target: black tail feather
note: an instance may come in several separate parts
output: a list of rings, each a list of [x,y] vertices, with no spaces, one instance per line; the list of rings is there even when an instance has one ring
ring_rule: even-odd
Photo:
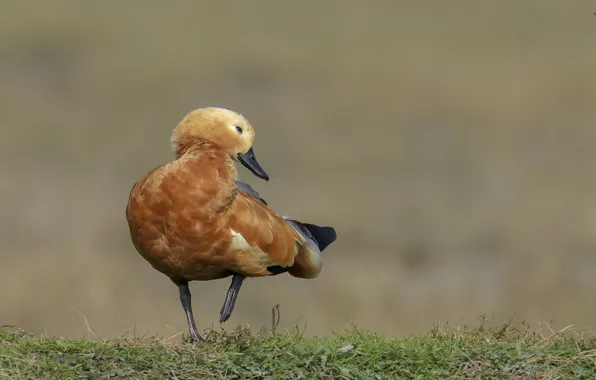
[[[288,219],[289,221],[294,223],[296,227],[301,230],[303,234],[312,239],[318,246],[322,253],[325,248],[336,240],[337,236],[335,229],[327,226],[323,227],[312,224],[299,222],[299,221]]]
[[[328,246],[332,243],[337,239],[337,235],[335,229],[331,227],[327,226],[323,226],[323,227],[312,224],[302,223],[310,232],[317,243],[321,252]]]

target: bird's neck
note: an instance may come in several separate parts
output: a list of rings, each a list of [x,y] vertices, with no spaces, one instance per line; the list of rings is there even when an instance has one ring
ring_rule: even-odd
[[[186,137],[176,138],[177,139],[172,138],[171,142],[172,146],[176,159],[179,159],[186,155],[197,153],[213,151],[218,150],[218,147],[214,144],[208,141],[203,140],[195,137],[189,136],[184,136]]]
[[[184,152],[176,161],[183,167],[189,178],[194,177],[199,191],[204,200],[205,207],[211,208],[218,213],[226,210],[230,208],[237,193],[236,185],[237,175],[237,170],[234,162],[228,154],[207,143],[202,145],[195,145],[190,149]]]

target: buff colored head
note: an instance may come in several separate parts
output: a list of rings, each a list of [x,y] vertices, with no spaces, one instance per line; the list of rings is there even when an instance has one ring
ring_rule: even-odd
[[[245,117],[238,113],[224,108],[209,107],[194,110],[187,114],[173,131],[170,141],[175,154],[179,157],[194,146],[203,143],[209,143],[226,152],[235,160],[239,161],[258,177],[268,181],[269,177],[256,160],[252,146],[255,138],[254,129]]]

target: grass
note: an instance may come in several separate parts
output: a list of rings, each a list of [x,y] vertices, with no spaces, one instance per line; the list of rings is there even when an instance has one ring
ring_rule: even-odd
[[[531,332],[525,323],[519,328],[509,322],[497,328],[438,326],[425,335],[398,339],[390,339],[371,332],[362,332],[352,327],[328,337],[303,338],[300,331],[281,333],[264,330],[255,334],[246,327],[239,327],[232,332],[210,331],[208,343],[194,344],[150,338],[134,338],[114,340],[69,340],[47,337],[34,337],[21,331],[0,330],[0,378],[21,379],[115,379],[292,379],[473,379],[586,379],[596,377],[596,335],[572,327],[545,335],[539,332]]]

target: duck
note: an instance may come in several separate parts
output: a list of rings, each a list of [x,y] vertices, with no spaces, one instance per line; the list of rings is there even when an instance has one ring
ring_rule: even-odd
[[[221,107],[205,107],[193,110],[185,115],[173,130],[169,141],[175,157],[171,161],[150,170],[136,181],[130,191],[126,211],[126,215],[131,241],[137,252],[156,270],[167,276],[178,288],[180,301],[186,317],[191,342],[205,341],[197,329],[193,312],[189,282],[214,280],[232,277],[220,314],[220,323],[226,322],[232,314],[241,287],[245,279],[280,275],[286,273],[296,278],[311,279],[318,277],[322,269],[322,252],[338,238],[334,227],[305,223],[277,214],[250,184],[238,180],[237,163],[241,164],[258,178],[269,182],[269,176],[256,159],[254,148],[255,130],[249,121],[240,113]]]

